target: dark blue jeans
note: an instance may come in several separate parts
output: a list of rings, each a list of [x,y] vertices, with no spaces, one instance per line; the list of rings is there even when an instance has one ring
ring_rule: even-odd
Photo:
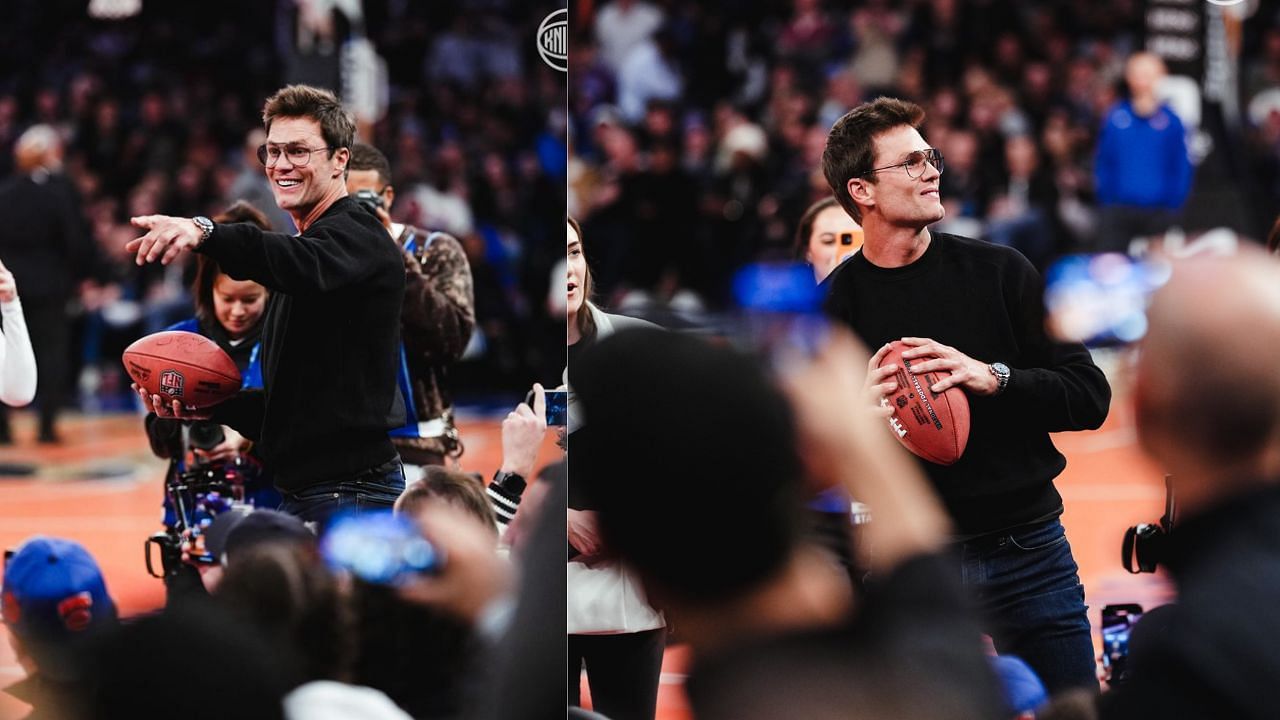
[[[1096,666],[1082,584],[1061,521],[1052,520],[959,544],[963,582],[980,604],[985,616],[986,627],[999,653],[1018,655],[1035,670],[1051,694],[1066,688],[1079,687],[1097,689]]]
[[[307,522],[316,522],[322,527],[326,525],[330,517],[339,511],[357,513],[372,510],[390,510],[406,485],[401,460],[397,458],[363,472],[350,479],[315,484],[295,493],[284,493],[280,510],[296,516]]]

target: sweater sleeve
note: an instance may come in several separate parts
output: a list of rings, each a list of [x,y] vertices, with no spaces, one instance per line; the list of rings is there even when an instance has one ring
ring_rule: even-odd
[[[405,253],[405,296],[402,318],[406,350],[432,364],[456,361],[465,350],[475,323],[473,285],[469,264],[458,240],[439,232],[434,236],[421,261]]]
[[[1112,391],[1105,376],[1093,362],[1089,351],[1082,344],[1057,342],[1048,337],[1045,327],[1044,291],[1040,276],[1023,256],[1011,254],[1010,284],[1005,290],[1019,344],[1019,356],[1010,362],[1012,373],[1004,394],[1006,401],[1017,404],[1021,413],[1048,433],[1100,428],[1107,415]]]
[[[318,223],[299,236],[265,231],[249,223],[219,224],[198,250],[217,260],[222,269],[233,278],[254,280],[273,290],[297,296],[320,293],[357,284],[376,273],[382,260],[378,253],[372,251],[373,235],[363,233],[350,217],[340,217],[331,222]],[[384,236],[386,232],[378,228],[377,232]]]
[[[3,323],[3,341],[0,346],[0,402],[10,406],[25,406],[31,402],[36,392],[37,372],[33,351],[19,300],[15,299],[9,302],[0,303],[0,317]]]
[[[261,440],[263,422],[265,414],[265,393],[261,390],[243,390],[224,402],[213,407],[211,419],[221,424],[227,425],[254,442]]]

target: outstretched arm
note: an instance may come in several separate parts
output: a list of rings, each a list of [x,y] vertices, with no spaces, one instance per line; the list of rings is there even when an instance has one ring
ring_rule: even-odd
[[[35,360],[28,332],[12,274],[0,262],[0,316],[3,326],[3,341],[0,345],[0,402],[10,406],[25,406],[31,402],[36,392],[37,372]]]

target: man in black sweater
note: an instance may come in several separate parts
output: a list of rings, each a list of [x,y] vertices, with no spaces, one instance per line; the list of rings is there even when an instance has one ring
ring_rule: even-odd
[[[1081,583],[1059,517],[1064,507],[1052,481],[1066,466],[1048,433],[1097,428],[1104,422],[1110,400],[1110,386],[1083,346],[1055,343],[1045,335],[1041,280],[1029,262],[1014,250],[962,237],[929,231],[927,226],[945,216],[938,190],[943,158],[918,133],[924,111],[909,102],[882,98],[854,109],[835,124],[828,137],[822,167],[839,203],[864,228],[865,246],[829,278],[828,313],[853,328],[876,353],[868,364],[867,401],[879,402],[896,388],[895,367],[877,368],[890,342],[901,339],[913,347],[903,357],[925,360],[911,366],[916,374],[942,370],[951,373],[932,388],[936,393],[957,385],[967,393],[971,409],[971,430],[965,455],[951,467],[922,463],[955,523],[954,551],[965,583],[987,611],[989,631],[999,652],[1020,655],[1036,670],[1051,691],[1078,686],[1096,687],[1094,656]]]
[[[1140,443],[1149,456],[1172,477],[1179,515],[1161,560],[1177,583],[1178,602],[1140,621],[1133,632],[1127,682],[1103,697],[1102,718],[1273,718],[1280,704],[1280,656],[1274,646],[1280,634],[1280,618],[1273,609],[1280,603],[1280,379],[1272,354],[1259,350],[1280,347],[1280,263],[1256,250],[1237,257],[1193,260],[1176,265],[1170,283],[1156,295],[1149,312],[1150,328],[1139,356],[1135,386],[1135,409]]]
[[[404,277],[402,258],[377,220],[348,198],[344,181],[355,131],[354,123],[331,92],[306,86],[288,86],[266,101],[263,116],[269,140],[258,150],[279,206],[291,214],[300,232],[296,236],[267,232],[249,224],[216,224],[206,218],[136,217],[132,223],[149,232],[126,245],[140,263],[159,261],[166,264],[192,249],[214,257],[230,277],[257,281],[272,290],[264,322],[262,353],[264,393],[245,392],[212,409],[212,418],[258,442],[264,461],[274,469],[277,486],[285,496],[282,509],[310,520],[324,521],[335,509],[390,508],[404,487],[402,464],[386,433],[404,422],[405,411],[395,378]],[[180,404],[142,395],[146,407],[165,417],[198,417]]]

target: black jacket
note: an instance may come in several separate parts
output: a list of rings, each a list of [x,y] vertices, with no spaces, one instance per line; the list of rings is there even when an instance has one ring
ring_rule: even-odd
[[[342,480],[396,457],[387,432],[405,421],[405,408],[396,384],[404,278],[402,257],[377,220],[346,197],[334,203],[312,226],[298,236],[266,232],[250,224],[218,225],[199,250],[215,259],[231,278],[256,280],[272,291],[265,314],[261,355],[265,392],[245,392],[216,408],[214,419],[231,426],[256,442],[281,491],[296,492],[315,483]]]
[[[1065,458],[1052,443],[1048,433],[1098,428],[1107,416],[1111,394],[1109,384],[1083,345],[1054,342],[1046,335],[1042,280],[1031,264],[1016,250],[936,231],[926,252],[914,263],[900,268],[879,268],[858,253],[836,269],[828,281],[827,311],[850,326],[872,350],[905,336],[932,338],[984,363],[1003,362],[1013,370],[1006,390],[996,397],[970,397],[971,429],[966,451],[959,461],[950,467],[921,462],[962,534],[977,535],[1035,521],[1061,511],[1062,501],[1051,481],[1065,468]]]
[[[15,176],[0,185],[0,259],[13,274],[24,303],[63,302],[75,291],[77,282],[91,276],[105,277],[105,271],[83,215],[75,188],[64,176],[38,172],[33,175]]]
[[[1247,720],[1277,717],[1280,712],[1280,614],[1275,613],[1280,601],[1280,484],[1233,499],[1175,525],[1165,562],[1178,587],[1179,602],[1139,622],[1132,632],[1128,683],[1103,697],[1101,718],[1188,718]],[[1155,628],[1146,620],[1158,621]]]

